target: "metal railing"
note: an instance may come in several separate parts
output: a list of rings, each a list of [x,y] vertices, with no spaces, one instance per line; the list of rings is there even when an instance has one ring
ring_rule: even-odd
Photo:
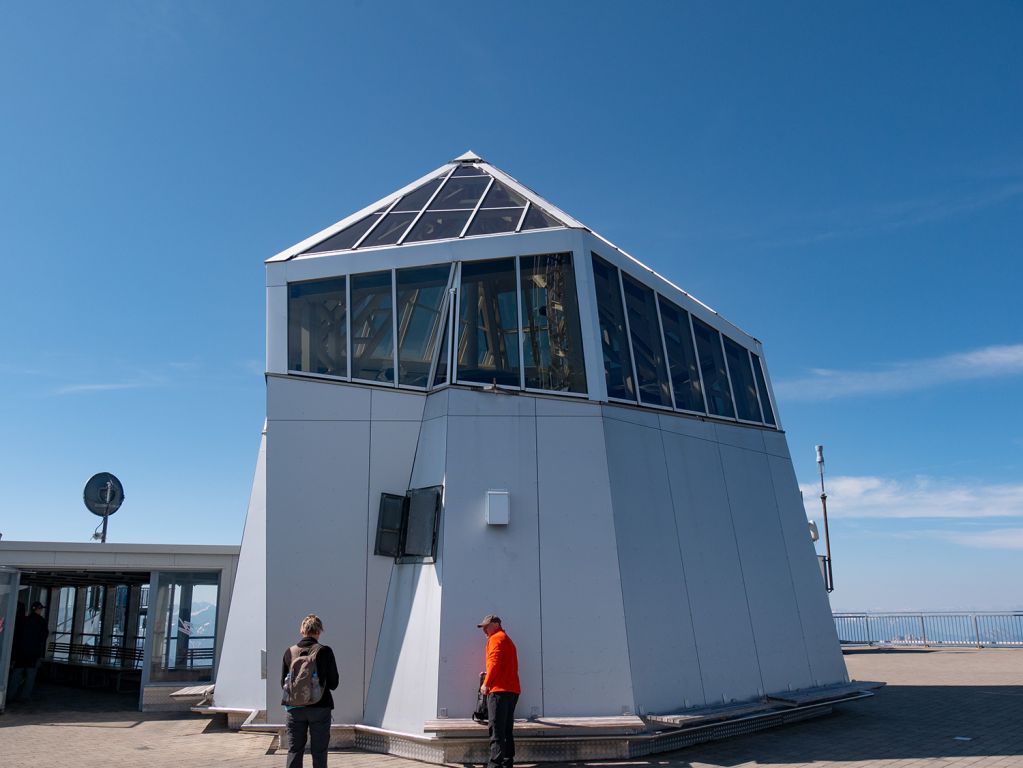
[[[840,642],[847,645],[926,646],[1023,647],[1023,612],[931,613],[837,613],[833,614]]]

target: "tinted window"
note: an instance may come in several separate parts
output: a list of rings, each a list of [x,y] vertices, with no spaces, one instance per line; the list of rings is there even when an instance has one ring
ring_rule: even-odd
[[[522,214],[522,208],[505,208],[503,209],[482,209],[478,211],[466,235],[469,236],[491,234],[514,231]]]
[[[608,396],[620,399],[635,400],[636,398],[629,348],[627,338],[617,269],[594,254],[592,258],[602,352]]]
[[[443,186],[431,204],[428,210],[440,210],[473,209],[483,194],[490,180],[490,176],[471,176],[467,177],[452,177]]]
[[[691,333],[688,313],[660,296],[659,300],[662,323],[676,408],[705,413],[705,407],[697,360]]]
[[[450,270],[448,265],[397,270],[398,328],[399,384],[427,388],[434,353],[439,342],[444,316],[443,307]]]
[[[414,218],[416,214],[412,213],[392,213],[386,215],[378,226],[359,244],[359,248],[375,246],[392,245],[396,243],[404,233]]]
[[[395,557],[399,556],[401,545],[401,533],[404,525],[405,509],[405,497],[392,494],[382,493],[380,502],[378,517],[378,524],[375,543],[374,554]]]
[[[705,389],[709,413],[720,416],[734,417],[735,413],[731,398],[727,374],[718,331],[693,316],[692,320],[702,377]]]
[[[457,364],[457,379],[464,381],[520,386],[515,261],[511,258],[462,264],[459,297]]]
[[[524,344],[523,358],[526,388],[586,393],[585,371],[575,282],[571,254],[564,253],[520,258]]]
[[[352,377],[377,382],[394,382],[391,273],[386,271],[352,276],[351,296],[352,306]]]
[[[759,422],[762,420],[757,399],[757,392],[748,353],[746,349],[725,335],[724,340],[725,352],[735,398],[736,410],[740,419]]]
[[[288,369],[338,376],[347,376],[346,317],[345,277],[332,279],[289,284],[288,319]]]
[[[402,555],[415,558],[434,558],[436,554],[436,536],[441,505],[440,487],[409,490],[407,520]]]
[[[769,425],[776,426],[776,422],[770,400],[770,396],[767,388],[760,358],[756,355],[752,353],[753,367],[755,376],[760,396],[760,400],[763,412],[764,420]]]
[[[469,209],[464,211],[426,211],[415,225],[404,242],[411,242],[458,237],[472,213]]]
[[[521,229],[526,230],[563,226],[560,222],[535,205],[531,205],[527,213]]]
[[[307,251],[313,253],[348,249],[352,248],[355,244],[369,229],[374,224],[381,219],[380,214],[374,213],[325,240]]]
[[[672,404],[658,321],[657,309],[653,290],[639,283],[627,275],[622,275],[633,353],[639,385],[640,401],[645,404],[671,406]]]
[[[430,181],[412,192],[405,195],[401,199],[393,209],[396,212],[410,212],[417,213],[423,208],[440,185],[441,179],[438,178]]]
[[[448,383],[449,347],[449,331],[448,314],[445,310],[444,315],[443,329],[441,336],[441,345],[438,357],[436,369],[433,381],[433,386],[437,386]]]

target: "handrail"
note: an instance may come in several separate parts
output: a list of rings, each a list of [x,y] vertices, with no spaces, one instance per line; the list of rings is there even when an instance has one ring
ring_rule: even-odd
[[[840,642],[844,645],[923,646],[1023,647],[1023,612],[882,612],[834,613],[833,617]]]

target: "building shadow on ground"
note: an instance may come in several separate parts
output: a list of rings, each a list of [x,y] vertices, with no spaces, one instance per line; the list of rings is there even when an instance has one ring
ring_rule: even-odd
[[[936,759],[1019,757],[1023,766],[1023,686],[887,686],[873,698],[839,706],[828,716],[740,737],[633,760],[606,761],[618,768],[713,766],[808,764]],[[591,765],[596,763],[557,763],[561,766]]]

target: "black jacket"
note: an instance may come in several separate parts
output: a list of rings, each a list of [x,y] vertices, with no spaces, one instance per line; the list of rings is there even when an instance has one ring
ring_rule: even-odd
[[[328,646],[322,645],[316,656],[317,674],[324,689],[323,695],[319,702],[307,706],[333,709],[334,705],[331,691],[337,689],[339,682],[339,673],[332,649]],[[284,653],[282,662],[281,685],[283,687],[285,679],[290,669],[292,659],[291,654],[291,646]],[[302,648],[309,648],[318,642],[310,637],[304,637],[296,644]]]
[[[37,661],[45,655],[46,649],[46,643],[49,633],[46,619],[33,611],[25,616],[19,616],[16,623],[13,653],[14,665],[18,667],[31,667],[36,665]]]

